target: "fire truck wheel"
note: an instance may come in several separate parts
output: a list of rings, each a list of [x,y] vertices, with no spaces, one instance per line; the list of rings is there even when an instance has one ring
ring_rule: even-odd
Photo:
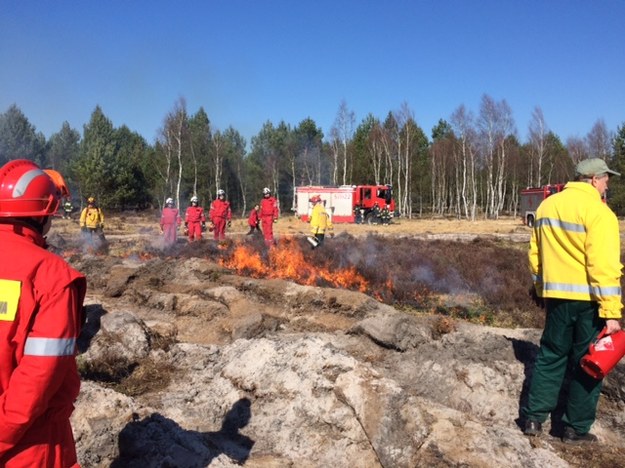
[[[534,226],[534,216],[532,215],[528,215],[527,218],[527,226],[531,228],[535,227]]]

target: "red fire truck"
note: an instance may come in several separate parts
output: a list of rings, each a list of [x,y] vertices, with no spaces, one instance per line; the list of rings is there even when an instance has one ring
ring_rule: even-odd
[[[527,188],[522,190],[520,194],[520,214],[523,218],[525,224],[529,227],[533,227],[534,225],[536,214],[536,210],[539,204],[550,195],[560,192],[564,188],[565,184],[551,184],[536,188]]]
[[[331,216],[334,223],[348,223],[359,222],[372,224],[380,221],[380,212],[387,206],[391,216],[395,214],[395,202],[392,196],[392,185],[344,185],[342,186],[306,186],[296,187],[296,215],[304,221],[308,221],[313,207],[309,201],[313,195],[319,195],[323,201],[328,212]]]

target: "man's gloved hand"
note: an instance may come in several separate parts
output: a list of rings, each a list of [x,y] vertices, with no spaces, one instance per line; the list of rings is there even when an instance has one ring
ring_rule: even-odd
[[[230,228],[231,226],[231,220],[228,220],[227,223],[227,227]]]
[[[538,296],[535,286],[532,286],[529,291],[530,298],[531,298],[535,305],[541,308],[544,308],[544,300],[542,297]]]
[[[278,219],[277,218],[272,221],[275,223],[277,223]]]

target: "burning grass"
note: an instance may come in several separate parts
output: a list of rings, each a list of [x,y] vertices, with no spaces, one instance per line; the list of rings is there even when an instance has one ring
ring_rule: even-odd
[[[236,245],[228,258],[221,259],[220,263],[224,266],[235,270],[240,274],[256,277],[277,278],[290,279],[306,285],[318,285],[331,286],[367,292],[368,288],[368,281],[352,266],[344,268],[334,268],[330,261],[319,261],[312,263],[306,257],[299,243],[293,238],[286,238],[277,246],[266,251],[264,259],[261,252],[254,249],[251,244],[240,244]]]
[[[530,300],[528,292],[531,285],[526,267],[526,254],[522,250],[505,246],[504,242],[479,240],[468,243],[452,241],[433,241],[372,235],[360,239],[344,234],[325,241],[323,246],[313,251],[302,238],[282,238],[276,247],[267,250],[262,244],[253,242],[231,243],[221,251],[217,261],[241,275],[265,278],[283,278],[307,285],[339,287],[364,292],[383,302],[402,309],[436,313],[441,315],[469,320],[479,323],[506,326],[542,326],[542,313]]]
[[[419,239],[403,235],[391,235],[385,231],[356,236],[343,232],[332,239],[328,238],[320,248],[312,250],[303,235],[280,235],[277,246],[268,249],[260,237],[231,237],[221,244],[207,239],[201,242],[189,243],[182,239],[172,248],[166,249],[158,243],[159,237],[131,235],[127,238],[113,239],[109,255],[144,262],[157,258],[175,260],[179,258],[201,257],[216,262],[240,275],[261,278],[283,278],[306,285],[344,288],[366,293],[380,301],[409,312],[430,313],[469,320],[479,323],[510,327],[542,327],[544,313],[532,303],[528,293],[531,283],[527,270],[526,245],[515,245],[504,240],[477,238],[471,242]],[[68,244],[64,246],[64,256],[71,262],[80,264],[84,259],[79,246]]]

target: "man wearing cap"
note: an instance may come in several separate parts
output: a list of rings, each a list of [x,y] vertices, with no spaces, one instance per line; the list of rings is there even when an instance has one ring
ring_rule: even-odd
[[[569,359],[574,366],[569,385],[565,411],[562,420],[565,426],[562,441],[568,443],[592,442],[598,439],[589,431],[594,421],[602,382],[589,376],[580,367],[580,359],[587,353],[589,345],[605,326],[607,335],[619,331],[622,306],[620,282],[621,273],[619,224],[616,216],[602,200],[607,190],[609,178],[621,174],[609,169],[604,160],[592,158],[580,162],[576,168],[576,180],[566,184],[563,191],[546,198],[537,209],[536,222],[532,232],[529,251],[529,263],[537,298],[543,301],[546,309],[546,320],[527,401],[521,412],[525,420],[524,434],[532,436],[541,434],[541,425],[555,408]]]

